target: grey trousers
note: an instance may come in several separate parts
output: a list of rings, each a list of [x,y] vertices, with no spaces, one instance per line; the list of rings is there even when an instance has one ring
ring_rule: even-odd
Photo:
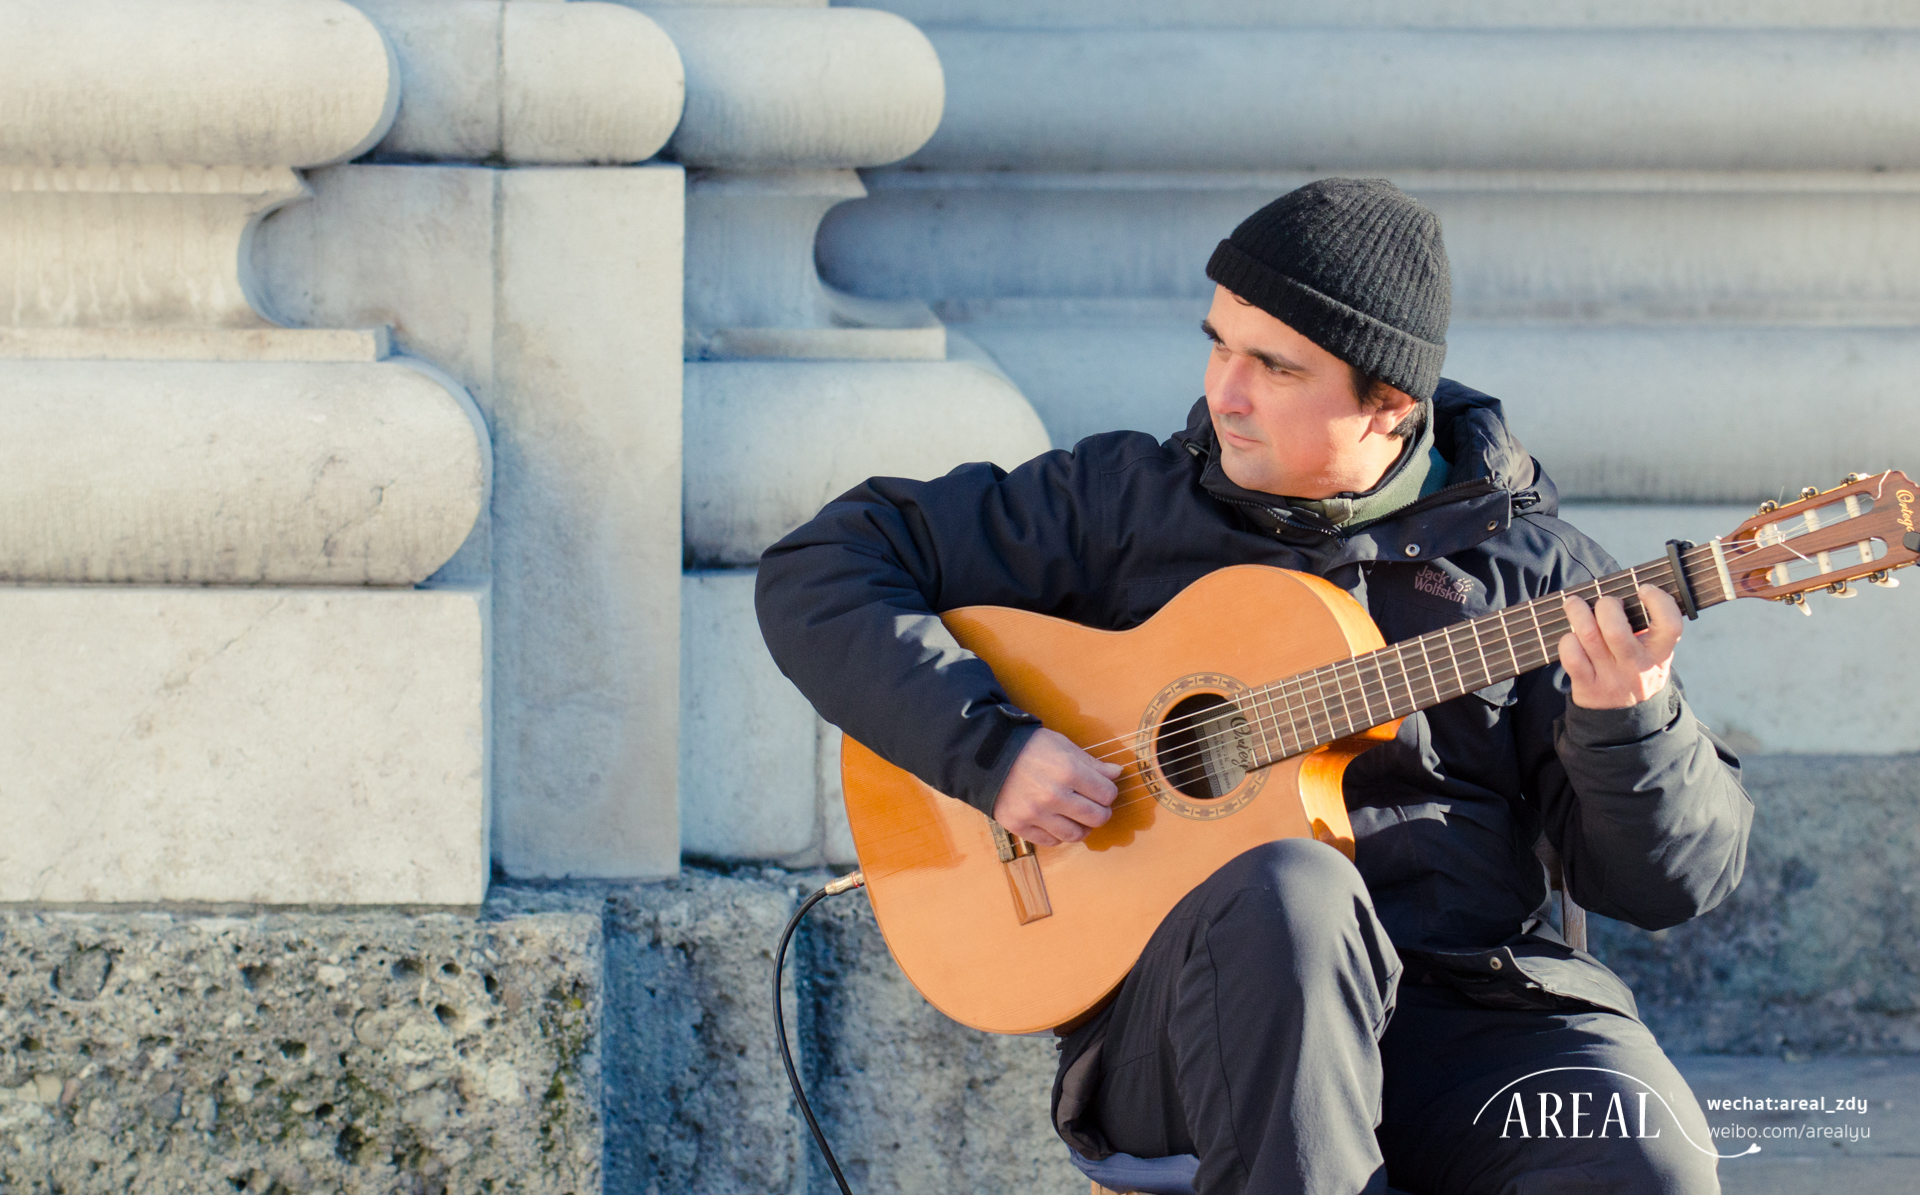
[[[1066,1044],[1055,1115],[1065,1137],[1144,1157],[1198,1154],[1200,1195],[1350,1195],[1401,1191],[1417,1195],[1517,1195],[1621,1192],[1708,1195],[1719,1190],[1706,1123],[1691,1092],[1643,1024],[1625,1015],[1588,1008],[1486,1008],[1450,988],[1400,982],[1403,971],[1356,871],[1341,854],[1315,841],[1291,840],[1258,847],[1229,863],[1176,906],[1159,928],[1106,1015]]]

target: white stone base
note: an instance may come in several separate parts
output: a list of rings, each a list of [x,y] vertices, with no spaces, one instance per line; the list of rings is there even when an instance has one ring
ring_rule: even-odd
[[[808,702],[780,672],[765,647],[752,607],[756,570],[694,571],[683,576],[680,774],[680,820],[684,853],[708,859],[767,859],[797,866],[856,863],[839,777],[841,732],[819,719]]]
[[[0,586],[0,673],[9,685],[0,709],[0,902],[111,903],[475,905],[484,897],[488,876],[486,597],[484,590],[230,589]]]

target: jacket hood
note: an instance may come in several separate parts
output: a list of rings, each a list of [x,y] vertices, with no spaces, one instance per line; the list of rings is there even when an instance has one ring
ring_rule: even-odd
[[[1404,559],[1426,559],[1465,547],[1503,529],[1515,513],[1557,514],[1557,491],[1548,476],[1508,428],[1500,400],[1443,377],[1432,400],[1436,447],[1449,466],[1447,484],[1440,490],[1377,521],[1341,530],[1314,513],[1292,508],[1277,496],[1239,487],[1226,477],[1204,396],[1191,408],[1187,427],[1169,439],[1204,465],[1199,484],[1211,495],[1240,509],[1248,518],[1287,541],[1341,540],[1349,547],[1340,555],[1356,557],[1395,556]]]

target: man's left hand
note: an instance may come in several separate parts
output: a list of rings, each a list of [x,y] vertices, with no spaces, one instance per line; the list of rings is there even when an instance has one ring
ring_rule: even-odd
[[[1657,695],[1668,684],[1674,649],[1681,636],[1683,620],[1675,601],[1665,592],[1650,585],[1641,585],[1637,591],[1647,613],[1649,629],[1634,633],[1619,598],[1602,597],[1591,607],[1581,598],[1567,595],[1563,605],[1572,630],[1558,643],[1561,662],[1571,681],[1573,703],[1587,709],[1613,709],[1630,707]]]

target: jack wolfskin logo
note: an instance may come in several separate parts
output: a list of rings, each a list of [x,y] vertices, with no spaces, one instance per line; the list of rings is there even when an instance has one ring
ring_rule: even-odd
[[[1474,585],[1471,579],[1466,577],[1455,578],[1428,564],[1413,577],[1413,587],[1420,592],[1462,604],[1467,603]]]

